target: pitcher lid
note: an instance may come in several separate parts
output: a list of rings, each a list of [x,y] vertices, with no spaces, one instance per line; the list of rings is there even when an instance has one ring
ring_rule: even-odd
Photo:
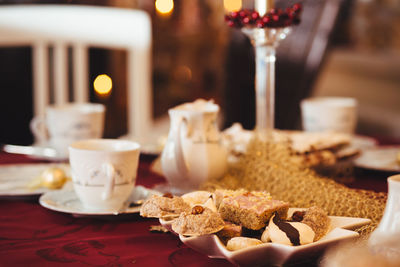
[[[169,110],[178,111],[183,111],[198,112],[205,113],[203,112],[210,113],[219,112],[219,107],[218,105],[214,103],[214,100],[210,100],[198,99],[193,102],[190,102],[179,105]]]

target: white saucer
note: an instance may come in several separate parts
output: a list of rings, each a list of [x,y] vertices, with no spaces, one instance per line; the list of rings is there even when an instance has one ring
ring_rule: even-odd
[[[37,196],[46,192],[55,191],[47,188],[38,188],[33,190],[28,187],[28,184],[36,178],[45,170],[51,167],[57,167],[62,168],[65,172],[67,176],[70,176],[70,169],[69,164],[42,163],[44,164],[9,164],[0,166],[0,197],[28,197]]]
[[[76,195],[74,191],[71,182],[69,185],[63,188],[65,189],[45,193],[40,197],[39,201],[40,205],[51,210],[71,214],[75,216],[95,216],[114,215],[127,214],[138,213],[140,210],[140,205],[136,205],[138,201],[147,199],[153,195],[160,195],[160,193],[154,190],[149,189],[142,186],[137,186],[134,188],[130,197],[126,203],[126,207],[118,211],[111,210],[99,211],[94,211],[86,209],[82,204]]]
[[[400,165],[397,161],[397,156],[400,151],[400,146],[381,146],[375,148],[363,151],[360,157],[357,158],[354,162],[355,166],[362,168],[381,171],[396,172],[400,172]]]

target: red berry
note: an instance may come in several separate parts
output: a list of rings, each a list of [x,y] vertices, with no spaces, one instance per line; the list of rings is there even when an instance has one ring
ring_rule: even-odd
[[[235,22],[231,20],[227,22],[227,25],[230,27],[235,27]]]
[[[282,10],[278,8],[272,8],[268,13],[272,15],[278,15],[282,13]]]
[[[251,17],[253,20],[257,20],[259,17],[259,13],[256,11],[255,11],[251,13]]]
[[[260,20],[257,20],[256,25],[258,28],[263,28],[265,26],[262,20],[258,19]]]
[[[297,3],[293,5],[292,8],[294,11],[300,12],[302,9],[302,5],[299,3]]]
[[[272,19],[274,22],[278,22],[280,18],[280,16],[278,15],[274,15],[273,14]]]
[[[229,15],[225,15],[224,18],[225,22],[227,22],[231,20],[231,17]]]
[[[244,17],[242,20],[243,24],[249,24],[251,21],[250,17],[246,16],[248,17]]]
[[[231,12],[230,16],[232,17],[230,18],[236,19],[234,18],[238,18],[239,14],[237,11],[232,11],[234,12]]]
[[[287,15],[290,16],[288,17],[292,19],[298,16],[298,15],[295,11],[291,10],[291,11],[287,13]]]
[[[268,16],[264,16],[262,19],[262,21],[264,24],[268,24],[271,20],[272,19]]]
[[[242,18],[246,17],[247,15],[247,11],[245,10],[241,10],[239,13],[239,17]]]

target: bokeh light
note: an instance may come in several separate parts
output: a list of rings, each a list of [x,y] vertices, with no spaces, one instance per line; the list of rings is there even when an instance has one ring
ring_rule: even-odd
[[[227,12],[230,12],[240,10],[242,7],[242,0],[224,0],[224,7]]]
[[[111,94],[112,86],[112,80],[109,76],[105,74],[101,74],[96,77],[93,83],[94,89],[96,93],[97,94],[101,96],[107,96]]]
[[[172,0],[156,0],[155,5],[155,9],[156,7],[157,12],[163,15],[167,15],[171,13],[173,11],[174,5],[174,1]]]

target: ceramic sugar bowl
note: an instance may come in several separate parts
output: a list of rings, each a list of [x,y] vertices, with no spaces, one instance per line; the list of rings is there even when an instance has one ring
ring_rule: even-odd
[[[183,104],[169,110],[170,122],[170,129],[167,141],[161,156],[161,163],[163,172],[172,187],[178,188],[182,191],[189,191],[198,188],[199,185],[209,179],[221,177],[225,172],[227,168],[227,154],[220,141],[220,133],[216,123],[219,110],[219,106],[210,101],[200,99],[193,102]]]

